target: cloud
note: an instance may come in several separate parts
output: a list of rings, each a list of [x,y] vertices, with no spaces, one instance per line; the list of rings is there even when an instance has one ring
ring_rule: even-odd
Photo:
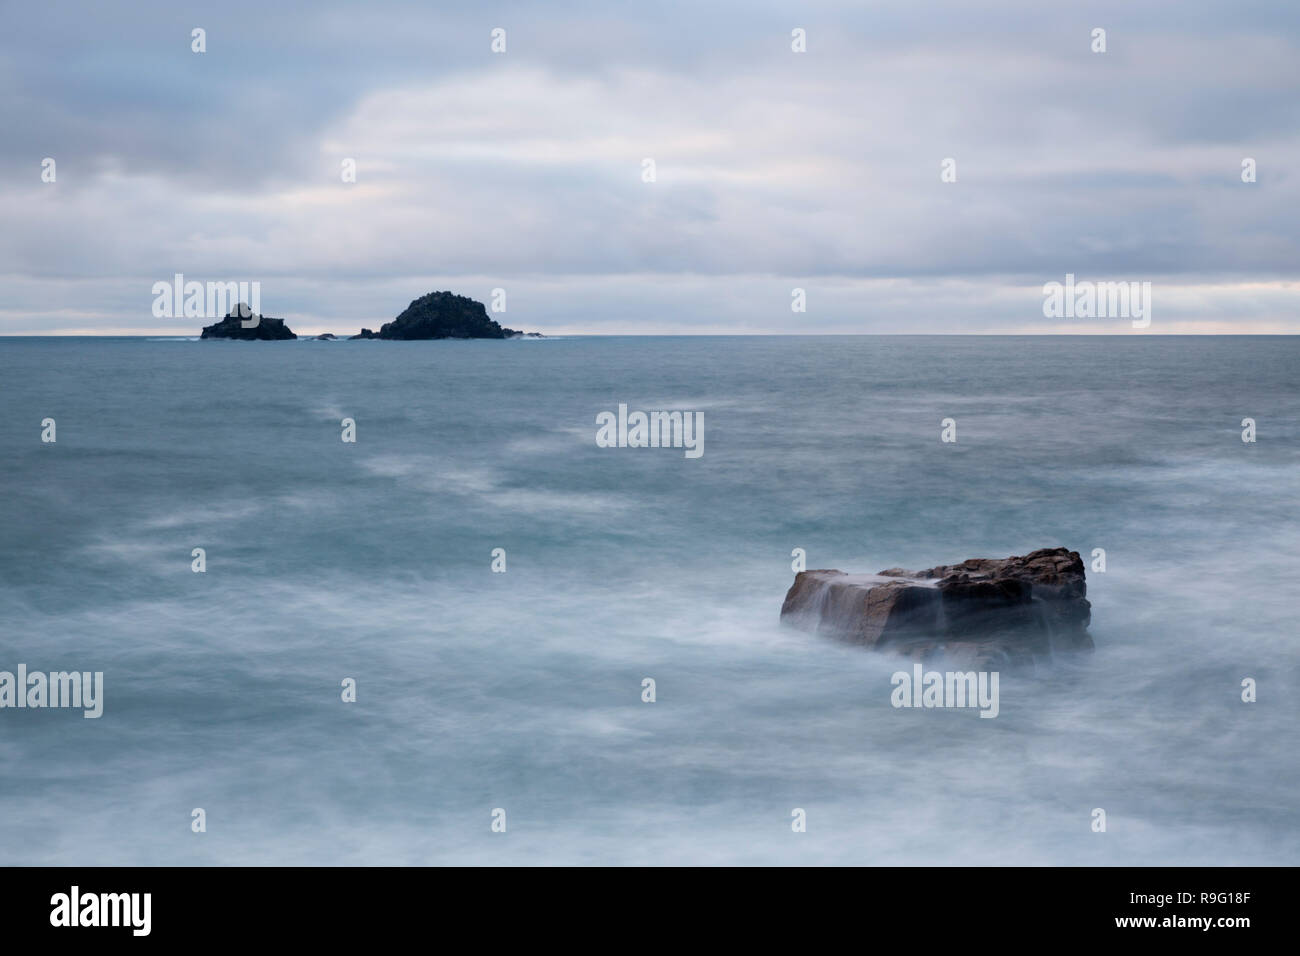
[[[149,315],[152,283],[180,271],[192,278],[260,280],[266,313],[342,332],[389,319],[417,294],[447,286],[482,299],[497,285],[511,291],[511,325],[554,331],[981,331],[1041,328],[1040,285],[1065,275],[1153,281],[1187,326],[1300,330],[1293,279],[1300,238],[1294,215],[1300,183],[1290,166],[1300,144],[1296,62],[1300,15],[1284,5],[1187,3],[1134,10],[1116,2],[1079,14],[1019,1],[976,11],[957,1],[915,11],[834,4],[629,7],[505,4],[486,12],[449,5],[234,4],[146,4],[112,11],[90,3],[17,10],[0,52],[0,120],[11,133],[0,147],[5,301],[0,332],[100,329],[195,332]],[[808,314],[789,312],[791,287],[812,289]],[[1108,53],[1089,52],[1090,30],[1108,28]],[[492,55],[488,32],[505,26],[509,52]],[[790,52],[791,27],[808,29],[808,53]],[[190,29],[207,29],[208,53],[189,52]],[[42,157],[57,159],[58,182],[40,182]],[[1241,161],[1257,160],[1258,183],[1241,183]],[[940,182],[940,161],[954,158],[958,182]],[[358,182],[341,182],[340,162],[356,159]],[[644,158],[655,160],[657,181],[641,182]]]

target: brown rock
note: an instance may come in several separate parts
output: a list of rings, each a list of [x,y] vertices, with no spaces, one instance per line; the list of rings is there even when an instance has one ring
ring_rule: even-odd
[[[934,583],[883,579],[880,575],[851,575],[834,569],[800,572],[785,599],[781,614],[782,620],[856,644],[879,646],[932,634],[939,619],[940,593]]]
[[[781,613],[782,622],[854,643],[879,648],[889,647],[922,660],[942,656],[992,666],[1034,662],[1066,650],[1092,650],[1093,642],[1086,630],[1091,618],[1083,563],[1078,553],[1059,547],[1001,559],[978,559],[917,571],[893,568],[871,575],[825,570],[800,572],[786,596]]]

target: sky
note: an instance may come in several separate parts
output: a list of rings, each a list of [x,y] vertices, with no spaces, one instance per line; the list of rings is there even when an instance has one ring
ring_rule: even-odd
[[[379,328],[419,295],[444,288],[490,303],[494,289],[505,289],[502,325],[552,334],[849,333],[1300,333],[1300,4],[1291,0],[1055,2],[1041,0],[674,3],[217,2],[0,2],[0,334],[194,334],[214,319],[154,317],[154,285],[181,273],[190,282],[259,282],[262,311],[305,333]],[[1043,285],[1069,276],[1080,282],[1150,282],[1150,324],[1139,329],[1125,316],[1047,317]],[[1255,182],[1243,182],[1244,160],[1254,160]],[[495,29],[504,30],[505,52],[492,50]],[[205,52],[194,52],[193,30],[203,29]],[[355,182],[344,181],[344,161],[355,161]]]

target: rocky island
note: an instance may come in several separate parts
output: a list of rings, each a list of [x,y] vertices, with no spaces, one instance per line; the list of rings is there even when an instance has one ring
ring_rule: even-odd
[[[476,338],[503,339],[524,336],[521,332],[503,327],[489,317],[483,304],[475,300],[446,291],[429,293],[413,301],[392,321],[384,324],[377,333],[364,327],[354,339],[418,340],[439,339],[472,339]],[[539,337],[537,333],[530,333],[529,337]]]
[[[219,322],[203,328],[200,339],[271,340],[291,340],[299,338],[286,324],[282,319],[251,315],[251,310],[245,305],[236,307]],[[255,325],[246,328],[243,323],[254,318],[258,319]]]
[[[385,323],[377,333],[365,327],[350,339],[408,340],[542,338],[539,332],[526,333],[503,327],[489,317],[483,304],[475,300],[446,291],[429,293],[415,300],[392,321]],[[245,328],[244,324],[251,311],[247,305],[239,305],[219,322],[203,328],[201,339],[282,340],[299,338],[286,325],[285,320],[258,316],[256,325]],[[307,338],[322,341],[330,341],[336,338],[331,332]]]
[[[1040,664],[1059,652],[1090,651],[1094,644],[1087,630],[1091,615],[1083,563],[1078,553],[1057,547],[1001,559],[970,559],[958,565],[943,565],[920,571],[892,568],[873,574],[851,574],[836,570],[809,570],[798,573],[781,608],[781,622],[865,647],[896,652],[923,661],[942,657],[982,669]]]

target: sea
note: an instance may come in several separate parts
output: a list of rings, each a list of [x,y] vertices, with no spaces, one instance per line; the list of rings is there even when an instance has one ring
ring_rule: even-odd
[[[0,864],[1233,865],[1300,864],[1300,337],[1131,336],[562,337],[534,340],[229,342],[160,337],[0,337],[0,670],[102,672],[102,716],[53,707],[0,708]],[[996,719],[969,708],[897,708],[890,700],[900,659],[779,625],[781,603],[799,565],[864,573],[1060,547],[1079,551],[1087,568],[1094,652],[1002,678]],[[598,419],[619,409],[700,413],[702,451],[598,444]]]

